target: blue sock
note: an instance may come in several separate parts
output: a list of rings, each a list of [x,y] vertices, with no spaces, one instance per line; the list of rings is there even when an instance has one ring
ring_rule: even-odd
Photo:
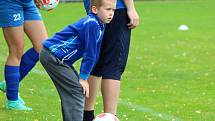
[[[7,99],[9,100],[13,100],[14,101],[18,100],[18,95],[19,85],[20,71],[19,73],[20,67],[18,66],[11,66],[5,65],[5,78],[7,87],[6,90]]]
[[[34,50],[34,48],[29,49],[26,53],[25,51],[25,53],[22,57],[20,65],[20,77],[19,81],[21,81],[31,70],[36,64],[39,59],[39,53]]]

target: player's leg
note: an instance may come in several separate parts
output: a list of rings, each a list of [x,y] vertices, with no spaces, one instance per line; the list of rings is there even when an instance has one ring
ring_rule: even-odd
[[[35,66],[39,59],[39,54],[38,54],[42,46],[42,41],[48,38],[47,32],[45,26],[43,22],[40,14],[33,1],[26,6],[25,5],[24,18],[25,18],[24,25],[24,30],[27,36],[28,36],[32,43],[33,47],[26,51],[22,58],[20,66],[20,81],[26,76],[31,69]]]
[[[3,33],[9,49],[9,57],[8,55],[7,61],[5,65],[5,79],[7,87],[6,90],[6,94],[8,99],[7,103],[7,107],[8,109],[17,110],[30,110],[30,108],[28,108],[21,102],[23,101],[18,100],[19,96],[18,95],[19,85],[19,81],[17,81],[20,77],[20,61],[23,53],[24,43],[24,39],[23,35],[24,33],[23,24],[24,20],[23,11],[23,7],[21,3],[16,1],[0,1],[1,2],[0,11],[0,17],[1,15],[0,21],[0,25],[3,29]]]
[[[31,48],[25,52],[25,53],[22,57],[21,63],[20,66],[20,81],[27,75],[36,64],[38,62],[39,58],[39,52],[41,48],[42,42],[44,40],[48,38],[46,30],[44,25],[42,21],[40,20],[36,20],[34,21],[25,21],[24,26],[25,32],[31,41],[33,46],[33,48]]]
[[[96,99],[97,94],[100,84],[101,77],[91,76],[90,76],[88,80],[89,85],[90,89],[89,94],[90,94],[89,98],[86,98],[85,103],[85,110],[94,110],[94,106]]]
[[[96,100],[97,93],[99,89],[101,77],[94,76],[90,76],[88,80],[89,86],[89,98],[86,98],[85,101],[84,113],[84,117],[83,121],[92,121],[92,120],[94,117],[94,107]]]
[[[48,35],[44,24],[42,20],[27,20],[29,21],[25,21],[24,26],[25,33],[27,34],[33,45],[34,49],[36,52],[40,52],[42,45],[42,41],[43,41],[48,38]]]
[[[62,112],[64,121],[82,121],[83,116],[84,104],[84,97],[83,90],[79,82],[79,77],[77,73],[74,69],[74,68],[67,65],[52,55],[51,52],[46,49],[42,49],[42,50],[40,53],[40,61],[43,66],[51,78],[60,96],[61,100]]]
[[[9,50],[9,54],[6,61],[6,65],[15,66],[19,66],[20,62],[23,52],[24,45],[23,34],[24,34],[23,30],[23,26],[19,26],[17,27],[6,27],[2,29],[3,31],[4,37],[5,39]]]
[[[18,99],[19,83],[20,73],[19,68],[20,70],[20,62],[23,52],[24,47],[23,34],[24,34],[23,30],[23,26],[19,26],[17,27],[7,27],[3,28],[3,33],[7,44],[9,49],[9,53],[5,66],[5,79],[7,87],[6,90],[7,100],[8,98],[7,104],[7,108],[13,110],[31,110],[31,109],[23,105]]]
[[[47,38],[47,33],[44,25],[42,21],[40,20],[38,21],[25,21],[24,26],[24,28],[25,32],[31,41],[33,46],[33,48],[28,49],[24,54],[22,57],[20,65],[20,77],[19,81],[21,81],[32,69],[35,66],[39,59],[39,52],[41,48],[42,42],[44,40]],[[19,96],[19,100],[24,104],[25,104],[24,100]]]
[[[120,90],[120,82],[119,80],[107,79],[102,79],[102,89],[101,87],[103,98],[104,112],[107,113],[111,113],[115,115],[116,115],[118,101]]]

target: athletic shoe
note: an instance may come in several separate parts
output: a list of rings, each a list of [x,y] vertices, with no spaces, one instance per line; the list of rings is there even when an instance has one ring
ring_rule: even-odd
[[[33,109],[28,107],[27,107],[18,100],[16,101],[8,100],[7,103],[6,108],[9,110],[13,110],[26,111],[30,111]]]

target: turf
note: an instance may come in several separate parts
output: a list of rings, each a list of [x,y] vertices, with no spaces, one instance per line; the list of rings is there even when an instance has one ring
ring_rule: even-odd
[[[121,81],[121,92],[118,110],[118,116],[121,121],[210,121],[214,121],[215,117],[215,67],[215,42],[214,38],[215,32],[215,15],[214,0],[194,0],[172,1],[156,1],[136,2],[136,6],[141,20],[140,24],[132,33],[130,52],[127,67]],[[62,121],[60,103],[59,97],[51,81],[39,63],[38,63],[31,73],[24,79],[20,89],[21,96],[25,99],[27,105],[33,108],[33,112],[23,112],[7,111],[5,108],[5,95],[0,92],[0,121]],[[68,3],[60,4],[53,12],[42,12],[45,23],[50,36],[67,25],[85,16],[85,12],[82,3]],[[0,79],[3,80],[4,61],[6,60],[7,50],[6,45],[1,32],[0,37],[0,46],[1,50],[0,55]],[[102,113],[102,103],[101,94],[99,94],[96,105],[96,114]],[[188,25],[189,31],[179,31],[178,28],[181,25]],[[27,48],[31,47],[27,36],[25,42]],[[75,66],[79,68],[79,63]]]

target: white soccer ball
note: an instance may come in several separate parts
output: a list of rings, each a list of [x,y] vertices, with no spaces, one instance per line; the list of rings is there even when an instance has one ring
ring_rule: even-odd
[[[115,115],[108,113],[102,113],[98,115],[97,115],[93,121],[119,121],[119,120]]]
[[[41,10],[48,11],[52,10],[58,5],[59,1],[60,0],[35,0],[37,3],[38,5],[39,3],[40,7],[39,9]]]

